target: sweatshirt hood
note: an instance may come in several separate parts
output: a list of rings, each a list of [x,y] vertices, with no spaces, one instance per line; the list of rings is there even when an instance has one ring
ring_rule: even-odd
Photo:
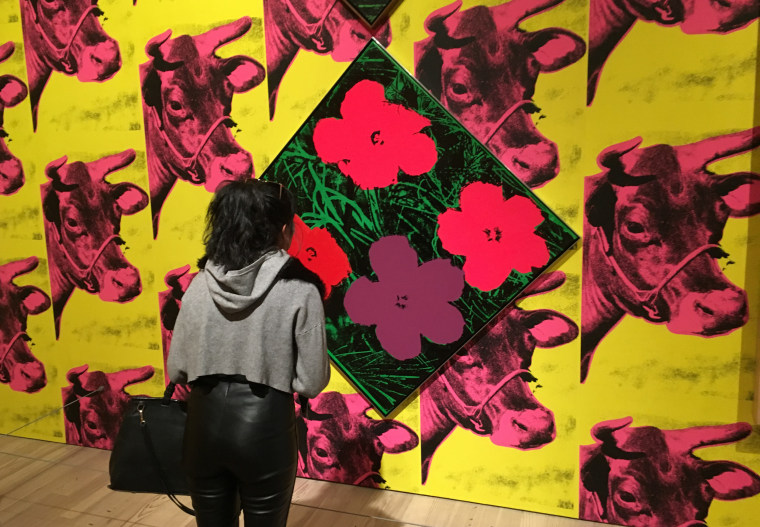
[[[265,297],[275,282],[281,270],[291,257],[282,249],[266,253],[253,263],[241,269],[235,270],[224,270],[217,264],[210,260],[206,263],[204,274],[209,291],[213,300],[220,310],[226,313],[235,313],[247,309]]]

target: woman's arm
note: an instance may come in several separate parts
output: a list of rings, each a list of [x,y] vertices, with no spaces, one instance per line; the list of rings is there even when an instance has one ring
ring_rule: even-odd
[[[316,287],[311,286],[307,295],[305,305],[297,311],[294,337],[296,348],[295,372],[292,384],[292,390],[306,397],[316,397],[327,385],[330,378],[330,366],[327,353],[324,310],[321,298]]]

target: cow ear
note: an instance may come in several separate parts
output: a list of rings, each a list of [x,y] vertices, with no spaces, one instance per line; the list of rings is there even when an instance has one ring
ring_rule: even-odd
[[[443,63],[441,53],[434,43],[433,38],[429,38],[420,43],[415,43],[414,47],[415,67],[415,76],[435,97],[440,99],[442,92],[442,83],[441,78]]]
[[[580,485],[589,493],[597,499],[592,499],[596,514],[600,520],[606,519],[607,513],[606,508],[609,496],[608,483],[610,468],[606,458],[599,447],[595,447],[592,451],[591,455],[586,458],[588,460],[582,462],[580,473]],[[583,450],[589,447],[581,447],[583,455]],[[587,514],[585,518],[589,519]]]
[[[578,61],[585,53],[586,45],[583,39],[571,31],[557,28],[549,28],[530,33],[526,36],[528,48],[539,65],[540,71],[545,73],[557,71]]]
[[[265,71],[263,66],[255,60],[249,57],[239,55],[225,59],[224,71],[233,88],[234,93],[243,93],[257,86],[262,83],[265,77]]]
[[[180,307],[178,301],[174,301],[174,298],[170,297],[168,301],[162,306],[160,313],[160,318],[162,326],[169,331],[173,331],[174,329],[179,312]]]
[[[28,91],[24,83],[19,79],[10,75],[0,76],[0,107],[12,107],[18,104],[27,96]]]
[[[377,435],[377,439],[383,447],[385,452],[392,453],[399,453],[408,451],[416,447],[419,443],[419,439],[416,433],[412,429],[400,422],[393,420],[378,420],[373,422],[373,429]]]
[[[726,461],[716,461],[712,462],[705,462],[701,468],[701,472],[706,478],[707,482],[713,490],[717,499],[726,500],[734,500],[754,496],[760,493],[760,476],[749,469],[737,463]]]
[[[614,190],[609,182],[605,181],[591,192],[585,203],[585,214],[590,226],[602,228],[607,236],[608,243],[612,243],[611,237],[614,226],[614,213],[617,197]]]
[[[53,188],[45,188],[43,191],[43,201],[42,206],[45,219],[50,223],[54,225],[60,234],[61,221],[60,216],[60,202],[57,194]]]
[[[730,216],[735,217],[747,217],[755,214],[760,213],[760,175],[752,173],[735,173],[721,178],[714,186],[716,190],[730,210]]]
[[[543,348],[550,348],[569,343],[577,337],[579,332],[578,327],[571,319],[564,315],[554,311],[546,309],[532,311],[526,312],[523,322],[526,326],[531,335],[535,338],[537,346]]]
[[[141,89],[142,93],[143,101],[146,106],[155,108],[160,115],[162,110],[161,97],[161,81],[156,69],[151,68],[147,73],[143,81]]]
[[[71,444],[76,444],[79,440],[79,429],[81,425],[79,412],[80,408],[74,389],[70,386],[64,386],[62,389],[62,395],[64,406],[64,422],[67,442]]]
[[[130,215],[140,211],[148,205],[148,195],[139,187],[130,183],[119,183],[112,186],[111,193],[120,209],[124,215]]]
[[[51,304],[51,300],[49,296],[39,288],[32,286],[25,286],[21,289],[22,301],[23,305],[29,314],[38,314],[48,309]]]

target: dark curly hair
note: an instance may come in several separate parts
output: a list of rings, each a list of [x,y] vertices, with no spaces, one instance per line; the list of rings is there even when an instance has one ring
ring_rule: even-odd
[[[253,179],[249,179],[241,182],[233,181],[219,187],[209,205],[206,218],[206,225],[203,242],[207,253],[198,261],[198,268],[204,268],[207,260],[211,260],[226,270],[240,269],[252,263],[268,251],[276,248],[284,225],[292,228],[295,211],[295,201],[293,195],[281,184]]]

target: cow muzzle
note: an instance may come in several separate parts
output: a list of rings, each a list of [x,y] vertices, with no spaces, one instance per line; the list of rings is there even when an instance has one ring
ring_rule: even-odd
[[[27,333],[23,331],[19,331],[12,337],[8,343],[0,353],[0,366],[4,365],[6,359],[11,350],[16,342],[20,339],[26,340],[27,341],[31,340]]]
[[[196,185],[200,185],[205,183],[205,176],[200,174],[197,169],[199,158],[214,132],[222,125],[233,126],[236,124],[229,115],[222,115],[212,124],[202,138],[194,153],[190,156],[183,155],[177,148],[172,141],[167,135],[160,117],[155,107],[151,107],[154,123],[161,138],[164,143],[175,157],[180,167],[188,175],[187,180]]]
[[[223,157],[214,158],[205,182],[205,189],[209,192],[213,193],[222,182],[229,181],[241,181],[253,177],[253,162],[250,153],[244,150],[241,150]]]
[[[96,81],[103,81],[112,77],[121,67],[121,59],[118,43],[109,37],[107,40],[98,43],[92,46],[88,46],[81,50],[78,55],[77,64],[77,79],[83,82]]]
[[[5,195],[9,195],[14,193],[20,189],[25,183],[25,178],[21,162],[16,157],[11,157],[10,159],[4,160],[0,160],[0,194]]]
[[[636,286],[619,264],[615,257],[604,233],[601,228],[597,227],[594,231],[602,249],[603,254],[614,273],[619,279],[623,286],[633,295],[634,299],[646,313],[646,319],[655,322],[666,322],[669,317],[661,312],[658,302],[664,288],[690,263],[704,253],[715,252],[725,254],[720,246],[716,244],[705,244],[696,248],[682,258],[678,263],[674,265],[655,287],[648,289],[643,289]]]
[[[11,339],[0,353],[0,382],[9,383],[11,390],[28,393],[33,393],[38,391],[45,387],[47,382],[44,366],[31,353],[23,342],[32,341],[25,331],[18,331]],[[10,363],[7,360],[10,352],[19,341],[22,341],[21,347],[24,345],[23,360]]]
[[[530,371],[526,369],[518,369],[509,373],[498,383],[492,388],[484,400],[476,406],[470,405],[464,402],[457,394],[444,372],[439,377],[445,388],[459,407],[462,413],[463,419],[471,426],[471,430],[477,434],[484,435],[489,432],[483,421],[483,414],[486,406],[504,387],[509,382],[515,378],[523,374],[531,375]]]
[[[128,264],[128,266],[113,270],[110,269],[105,272],[101,278],[99,290],[99,297],[104,301],[124,303],[131,300],[141,293],[141,283],[139,271],[134,267]]]
[[[722,289],[717,289],[704,292],[690,292],[679,298],[671,312],[667,327],[672,333],[706,336],[706,337],[726,334],[744,325],[748,319],[748,305],[746,291],[733,286]]]

